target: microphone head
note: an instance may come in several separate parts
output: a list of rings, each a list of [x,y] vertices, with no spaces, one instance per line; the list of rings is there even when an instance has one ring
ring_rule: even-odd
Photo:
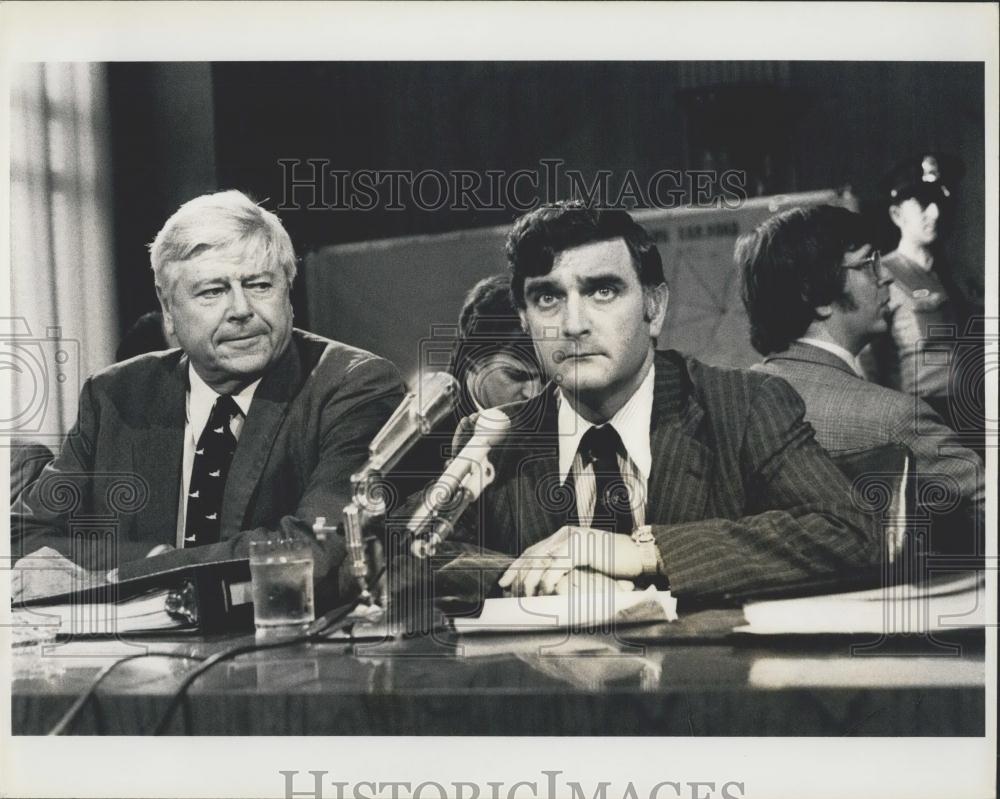
[[[459,383],[451,374],[444,372],[433,372],[422,375],[415,393],[417,401],[417,416],[422,434],[426,435],[442,421],[446,418],[454,406],[459,393]]]
[[[445,418],[454,406],[458,395],[458,384],[454,377],[444,372],[434,372],[426,375],[420,380],[415,390],[407,394],[386,423],[369,444],[369,462],[351,479],[356,482],[375,472],[386,472],[392,469],[422,436],[428,433]]]
[[[482,443],[491,446],[499,443],[510,430],[512,423],[510,416],[500,408],[487,408],[476,415],[473,437],[482,441]]]

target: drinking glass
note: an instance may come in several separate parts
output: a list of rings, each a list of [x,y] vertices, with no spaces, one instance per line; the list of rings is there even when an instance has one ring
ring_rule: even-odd
[[[255,625],[258,637],[278,637],[300,634],[314,619],[313,556],[308,542],[301,539],[282,537],[250,542],[250,564]]]

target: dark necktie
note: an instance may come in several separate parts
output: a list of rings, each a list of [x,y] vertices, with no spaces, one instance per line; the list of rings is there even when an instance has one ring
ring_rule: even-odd
[[[578,449],[584,467],[593,465],[596,482],[594,512],[591,527],[611,532],[631,534],[635,526],[631,509],[629,488],[623,480],[618,462],[618,454],[624,452],[624,446],[619,435],[612,425],[607,424],[599,427],[591,427],[583,436]]]
[[[214,543],[220,540],[220,521],[225,484],[237,442],[231,428],[233,418],[243,414],[230,395],[220,395],[216,401],[203,431],[197,443],[188,493],[184,543],[185,548]]]

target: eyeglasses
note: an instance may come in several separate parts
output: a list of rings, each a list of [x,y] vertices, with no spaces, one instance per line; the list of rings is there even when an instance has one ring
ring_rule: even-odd
[[[878,280],[881,274],[881,253],[877,250],[872,250],[869,256],[862,261],[852,264],[844,264],[843,268],[851,270],[856,270],[869,269],[874,280]]]

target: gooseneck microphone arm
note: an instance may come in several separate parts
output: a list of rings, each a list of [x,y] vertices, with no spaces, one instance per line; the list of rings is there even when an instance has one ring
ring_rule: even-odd
[[[450,413],[458,396],[458,382],[450,375],[441,371],[424,375],[415,390],[407,394],[390,418],[370,443],[368,461],[351,477],[352,501],[343,508],[342,516],[351,569],[359,590],[361,604],[385,607],[386,597],[381,596],[376,600],[369,585],[369,574],[379,572],[378,567],[371,570],[363,532],[367,522],[385,515],[387,508],[378,483],[424,435],[428,433]],[[318,517],[314,527],[315,531],[328,531],[325,517]]]
[[[490,458],[492,448],[505,438],[511,427],[511,419],[499,409],[493,408],[481,412],[476,419],[474,431],[470,439],[451,462],[438,480],[424,492],[423,501],[408,523],[407,530],[412,538],[411,553],[420,559],[434,555],[437,546],[450,536],[457,521],[468,507],[495,478],[495,470]]]

